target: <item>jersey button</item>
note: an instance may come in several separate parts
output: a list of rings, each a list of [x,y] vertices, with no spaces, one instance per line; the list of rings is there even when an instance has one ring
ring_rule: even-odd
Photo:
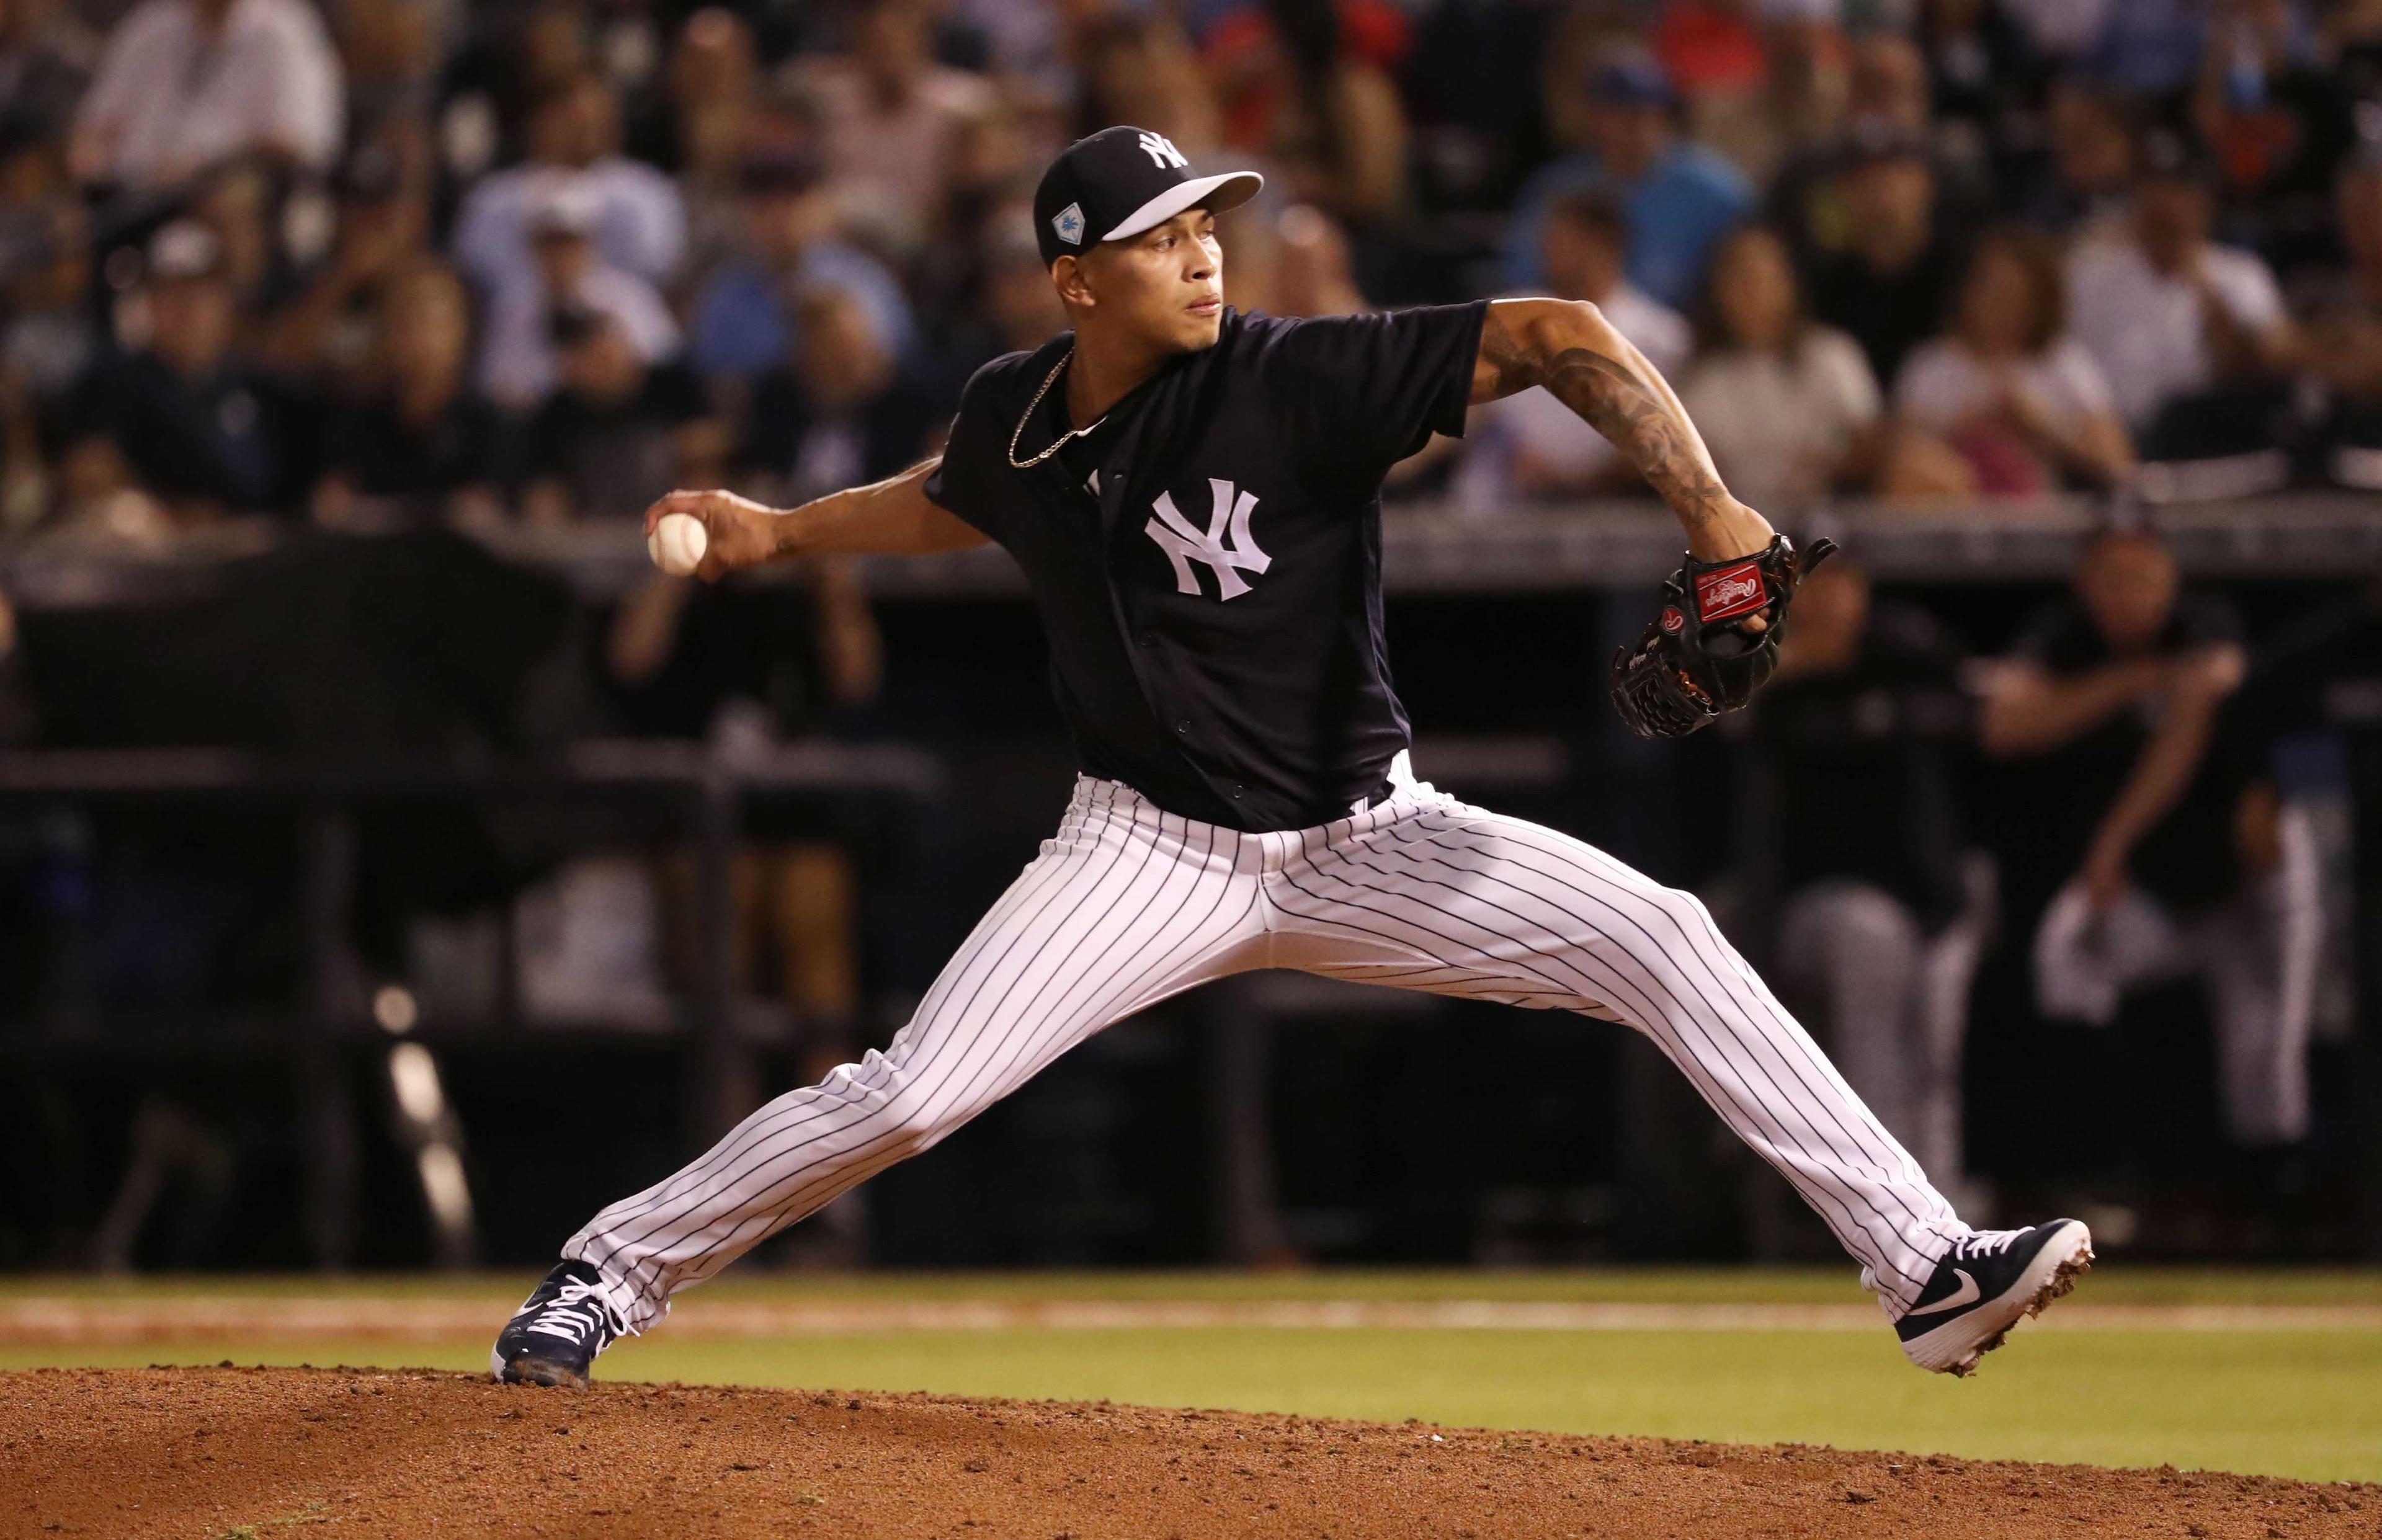
[[[1155,648],[1158,642],[1154,633],[1147,630],[1139,634],[1138,641],[1140,645],[1147,649]]]
[[[1187,717],[1179,721],[1176,726],[1177,734],[1188,734],[1192,727],[1192,722]]]

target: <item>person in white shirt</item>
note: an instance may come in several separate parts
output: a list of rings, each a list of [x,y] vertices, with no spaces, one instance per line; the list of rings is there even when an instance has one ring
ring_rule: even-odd
[[[2286,367],[2293,349],[2293,331],[2274,276],[2259,257],[2209,240],[2213,202],[2205,154],[2170,132],[2158,131],[2145,138],[2143,167],[2129,214],[2077,245],[2068,262],[2068,298],[2075,333],[2106,376],[2118,412],[2138,437],[2151,431],[2163,407],[2217,386],[2276,373]]]
[[[1758,507],[1784,508],[1825,498],[1836,487],[1860,481],[1872,458],[1881,408],[1878,386],[1862,348],[1848,335],[1809,319],[1786,249],[1775,232],[1749,226],[1727,237],[1716,252],[1710,275],[1710,332],[1679,392],[1726,482]]]
[[[1969,462],[1979,493],[2048,492],[2069,478],[2101,488],[2121,484],[2132,469],[2132,447],[2098,364],[2068,333],[2060,259],[2045,237],[2013,229],[1981,240],[1960,290],[1949,331],[1912,350],[1894,382],[1894,409],[1901,425],[1946,443]]]
[[[114,28],[95,78],[75,117],[70,159],[80,179],[151,189],[171,189],[224,162],[256,153],[317,168],[328,165],[339,147],[345,107],[341,68],[318,15],[304,0],[144,0]]]
[[[1514,498],[1555,498],[1620,489],[1635,480],[1608,440],[1582,430],[1578,415],[1541,386],[1474,409],[1468,449],[1455,479],[1456,505],[1468,510],[1492,508]],[[1594,302],[1611,324],[1665,374],[1677,373],[1690,352],[1693,333],[1686,318],[1630,284],[1624,272],[1629,228],[1619,202],[1602,192],[1578,192],[1553,199],[1543,215],[1540,256],[1549,296]]]
[[[491,301],[535,277],[531,225],[549,199],[565,193],[593,202],[595,247],[606,266],[657,287],[669,283],[685,254],[687,237],[685,207],[675,183],[656,166],[620,155],[620,109],[613,89],[597,77],[586,75],[541,99],[527,123],[528,157],[522,164],[491,174],[473,186],[458,213],[452,247],[457,263]]]
[[[552,391],[557,382],[558,356],[551,332],[555,315],[567,309],[605,317],[643,363],[657,363],[676,355],[681,344],[680,332],[657,289],[641,276],[606,263],[598,247],[601,208],[585,188],[567,187],[550,191],[531,219],[529,234],[533,257],[528,273],[507,283],[490,297],[485,343],[478,371],[481,389],[493,402],[510,410],[527,410]]]

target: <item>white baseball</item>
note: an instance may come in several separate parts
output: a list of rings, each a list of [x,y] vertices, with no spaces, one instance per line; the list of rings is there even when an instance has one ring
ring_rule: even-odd
[[[657,566],[667,574],[681,578],[694,573],[707,550],[707,532],[699,518],[684,513],[669,513],[660,519],[647,539],[648,555]]]

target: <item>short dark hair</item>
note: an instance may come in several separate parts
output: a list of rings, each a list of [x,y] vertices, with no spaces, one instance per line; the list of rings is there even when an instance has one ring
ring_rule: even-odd
[[[1581,189],[1558,195],[1548,203],[1544,218],[1549,224],[1561,220],[1576,224],[1619,245],[1627,245],[1629,234],[1629,223],[1626,210],[1618,199],[1602,189]]]
[[[2042,232],[2022,226],[1998,226],[1983,235],[1971,256],[1962,287],[1974,279],[1987,259],[2006,254],[2019,266],[2031,290],[2032,313],[2023,344],[2030,356],[2043,353],[2067,331],[2067,298],[2064,268],[2056,240]]]

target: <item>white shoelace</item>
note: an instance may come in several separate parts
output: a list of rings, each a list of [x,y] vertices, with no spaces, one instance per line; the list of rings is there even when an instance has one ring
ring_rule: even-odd
[[[600,1332],[609,1335],[618,1335],[611,1323],[610,1308],[596,1285],[576,1281],[565,1284],[553,1301],[544,1307],[525,1331],[553,1336],[576,1344]]]
[[[1960,1259],[1972,1259],[2005,1253],[2023,1231],[2018,1230],[1976,1231],[1953,1242],[1952,1256]]]

